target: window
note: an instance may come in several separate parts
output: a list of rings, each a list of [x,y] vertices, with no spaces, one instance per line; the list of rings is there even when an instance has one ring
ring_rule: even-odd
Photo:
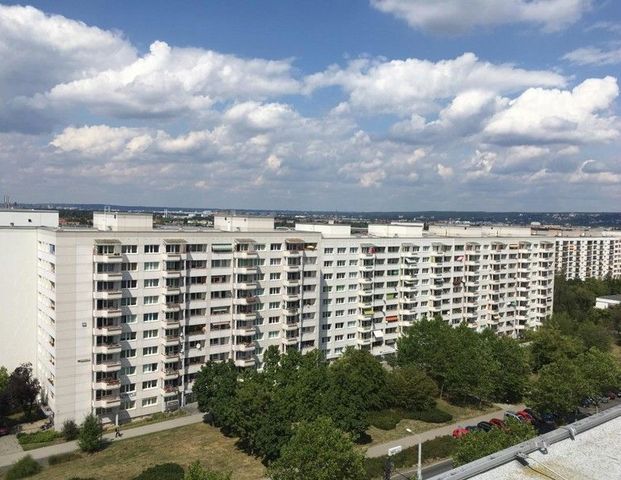
[[[157,404],[157,397],[150,397],[142,400],[142,407],[152,406]]]
[[[357,313],[357,310],[355,309],[348,309],[348,315],[353,315]]]
[[[158,262],[145,262],[144,265],[144,270],[147,271],[154,271],[159,270],[160,263]]]
[[[120,390],[120,391],[123,395],[125,393],[134,392],[136,389],[136,385],[133,383],[129,384],[127,384],[121,385]]]
[[[344,327],[344,323],[342,322],[338,322],[340,323],[336,323],[335,326],[336,329],[340,329]]]
[[[351,334],[347,334],[347,339],[350,340],[355,338],[355,334],[353,333],[349,333]]]
[[[145,279],[144,282],[144,288],[151,288],[158,287],[159,283],[159,279]]]
[[[158,368],[158,364],[156,363],[149,363],[151,364],[147,364],[143,365],[143,373],[149,373],[156,372]]]
[[[342,341],[344,337],[343,335],[336,335],[335,337],[335,341]]]
[[[152,389],[157,387],[157,380],[151,380],[147,381],[144,381],[142,384],[142,389],[145,390]]]
[[[276,309],[280,308],[280,302],[269,302],[268,308],[271,309]]]
[[[121,409],[126,410],[131,410],[135,408],[135,403],[137,403],[133,400],[122,400],[121,403]]]
[[[278,338],[280,332],[278,331],[273,331],[268,333],[268,338],[272,339],[273,338]]]
[[[145,305],[149,305],[158,303],[159,299],[159,296],[145,296],[143,300],[143,302]]]
[[[121,298],[121,306],[131,306],[136,305],[137,301],[137,298],[135,297],[125,297]]]
[[[324,262],[323,266],[326,267],[332,267],[333,263],[333,261],[324,261]]]
[[[400,251],[399,250],[399,246],[389,246],[388,248],[388,252],[393,253]]]
[[[131,341],[136,339],[136,332],[123,332],[120,337],[121,341]]]
[[[189,244],[187,247],[189,252],[206,252],[207,250],[207,245],[205,244]]]
[[[357,247],[350,247],[350,253],[357,253],[358,249]]]
[[[270,245],[270,250],[273,251],[277,251],[281,250],[281,243],[273,243],[271,244]]]
[[[123,349],[120,354],[121,358],[132,358],[136,357],[136,349]]]
[[[143,350],[143,356],[145,356],[156,355],[158,352],[158,348],[157,346],[153,346],[151,347],[144,347]]]
[[[272,295],[275,295],[280,293],[280,288],[278,287],[272,287],[269,289],[269,293]]]
[[[143,320],[144,322],[148,322],[157,321],[158,319],[158,315],[160,315],[156,312],[152,313],[147,313],[143,314]]]
[[[350,260],[349,263],[350,266],[354,266],[357,265],[358,261],[357,263],[357,260]]]
[[[122,245],[122,250],[121,250],[123,254],[136,254],[137,252],[137,245]]]
[[[323,274],[325,275],[323,276],[325,280],[331,280],[333,278],[333,274],[331,273],[325,273],[327,274]]]
[[[211,267],[214,268],[227,268],[231,266],[231,260],[229,259],[215,259],[211,261]]]
[[[134,366],[127,366],[121,368],[120,373],[121,375],[132,376],[130,375],[135,375],[136,371],[136,367]]]
[[[337,304],[341,304],[345,302],[345,298],[343,297],[339,298],[336,298],[335,303]]]
[[[345,272],[339,272],[336,274],[336,278],[339,279],[344,279],[345,277]]]
[[[281,259],[279,258],[271,258],[270,260],[270,264],[271,266],[280,265],[281,263]]]
[[[144,245],[144,253],[148,253],[146,254],[153,253],[158,253],[159,251],[159,245]]]
[[[346,265],[346,261],[344,260],[338,260],[336,265],[338,266],[336,267],[344,267]]]
[[[271,324],[279,323],[280,319],[280,317],[276,316],[270,316],[268,319],[268,323]]]
[[[333,248],[324,248],[324,254],[332,254],[333,252]]]
[[[123,262],[125,263],[121,263],[121,270],[124,271],[133,271],[137,270],[137,263],[135,262]]]
[[[137,287],[137,282],[138,281],[129,279],[130,280],[122,280],[121,284],[121,288],[126,289],[132,289]]]
[[[340,254],[344,254],[346,253],[346,249],[345,247],[341,247],[337,249],[337,253]]]
[[[344,310],[339,310],[335,311],[335,313],[336,318],[337,317],[345,315],[344,314]]]
[[[338,292],[340,291],[344,291],[345,287],[345,285],[337,285],[336,287],[336,291]]]
[[[131,324],[136,323],[137,319],[137,315],[122,315],[121,318],[121,323],[124,324]]]
[[[281,274],[276,272],[272,272],[274,273],[270,273],[270,275],[269,279],[272,280],[279,280],[281,276]]]
[[[157,329],[153,329],[151,330],[147,330],[143,331],[143,338],[146,339],[150,338],[154,338],[158,337],[158,331]]]

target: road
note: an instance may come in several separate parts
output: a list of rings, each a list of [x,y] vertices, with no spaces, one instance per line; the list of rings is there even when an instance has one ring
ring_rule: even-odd
[[[447,459],[422,468],[422,479],[428,478],[448,472],[452,469],[452,460]],[[398,469],[398,472],[392,475],[391,480],[399,480],[412,479],[416,478],[417,468],[413,467],[414,468]]]

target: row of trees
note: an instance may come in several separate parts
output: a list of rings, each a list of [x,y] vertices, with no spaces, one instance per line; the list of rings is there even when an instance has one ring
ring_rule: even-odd
[[[530,371],[528,353],[516,340],[506,337],[500,337],[489,331],[478,333],[464,324],[454,328],[440,318],[430,320],[421,320],[408,329],[407,333],[398,340],[396,363],[401,368],[419,368],[437,382],[441,396],[447,396],[454,400],[485,402],[494,401],[513,402],[521,400],[527,386],[528,375]]]
[[[206,363],[195,381],[194,390],[201,411],[207,412],[215,425],[240,438],[240,446],[269,462],[278,458],[283,447],[293,435],[293,426],[301,422],[310,422],[322,416],[328,417],[336,428],[350,435],[353,441],[360,441],[368,427],[367,412],[396,407],[423,412],[435,406],[436,385],[425,373],[413,366],[397,367],[390,371],[386,370],[378,360],[367,351],[347,349],[341,358],[329,365],[317,351],[303,355],[296,351],[280,354],[276,348],[269,348],[264,355],[264,367],[261,372],[249,371],[239,372],[232,363]]]

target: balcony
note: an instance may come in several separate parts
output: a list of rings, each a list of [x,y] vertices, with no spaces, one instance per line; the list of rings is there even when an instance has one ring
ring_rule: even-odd
[[[103,307],[105,308],[94,310],[93,312],[93,316],[97,317],[108,318],[116,318],[121,317],[121,309],[117,307]]]
[[[122,279],[122,275],[121,272],[101,272],[99,273],[94,273],[93,278],[94,281],[119,281],[119,283]]]
[[[239,325],[233,328],[233,335],[238,336],[250,336],[255,334],[256,332],[256,328],[254,325],[240,326]]]
[[[179,377],[179,369],[177,368],[162,368],[160,371],[160,376],[165,380],[171,380]]]
[[[168,285],[164,284],[162,287],[162,293],[166,295],[177,295],[181,293],[181,285]]]
[[[246,282],[242,282],[234,283],[233,285],[234,289],[239,290],[253,290],[257,288],[257,283],[253,281],[250,281]]]
[[[121,352],[121,347],[119,343],[111,343],[107,344],[94,345],[93,349],[94,354],[113,354]]]
[[[122,295],[122,291],[119,289],[112,289],[114,290],[96,291],[94,293],[94,298],[100,300],[116,300],[121,299]]]
[[[257,274],[258,272],[258,267],[256,266],[246,266],[242,267],[236,267],[235,269],[235,273],[240,274],[247,274],[245,275],[253,274]]]
[[[116,395],[110,395],[104,396],[97,398],[93,401],[93,408],[112,408],[119,407],[121,402],[120,397],[117,393]]]
[[[301,265],[299,264],[285,264],[284,267],[284,271],[287,272],[299,272],[301,267]]]
[[[246,358],[241,358],[235,359],[235,366],[240,367],[253,367],[256,363],[254,358],[250,357]]]
[[[113,253],[109,254],[93,254],[93,261],[96,263],[119,264],[122,263],[122,257],[120,253]]]
[[[284,287],[296,287],[300,285],[301,279],[284,279],[283,282]]]
[[[183,253],[179,252],[163,252],[162,255],[162,259],[165,261],[181,261]]]
[[[256,319],[257,317],[257,313],[255,312],[241,312],[237,313],[233,313],[233,320],[248,321],[252,321]],[[230,321],[227,319],[226,319],[222,321],[227,323]],[[212,320],[212,324],[214,321],[216,320]]]
[[[285,258],[290,257],[296,257],[301,255],[302,251],[303,250],[284,250],[283,253],[283,255]]]
[[[107,373],[119,371],[121,368],[121,364],[119,360],[111,360],[97,363],[93,365],[93,372],[105,372]]]
[[[285,345],[295,345],[299,343],[299,338],[298,336],[294,336],[292,337],[286,337],[282,339],[282,343]]]
[[[287,331],[291,331],[296,330],[299,328],[299,322],[289,322],[282,325],[283,330]]]
[[[372,341],[373,341],[372,337],[368,336],[370,337],[362,338],[359,337],[357,340],[358,345],[364,346],[371,345]]]
[[[166,303],[162,305],[162,310],[166,313],[180,312],[182,309],[182,307],[180,303]]]
[[[170,385],[166,385],[161,387],[161,392],[164,397],[176,396],[179,392],[179,387],[177,386]]]
[[[300,299],[300,295],[299,293],[295,294],[291,294],[285,293],[282,296],[283,300],[287,302],[294,302],[299,300]]]
[[[253,342],[250,342],[246,343],[242,343],[234,344],[233,346],[233,350],[239,352],[253,352],[255,349],[255,343]]]
[[[115,378],[107,378],[95,380],[93,388],[97,390],[112,390],[120,388],[120,381]]]
[[[248,305],[256,303],[259,299],[255,296],[247,296],[249,297],[235,298],[233,299],[233,303],[236,305]]]
[[[258,256],[258,251],[253,248],[246,250],[234,251],[234,257],[237,258],[254,258]]]
[[[162,337],[161,338],[161,343],[166,346],[171,346],[178,345],[180,340],[180,336],[178,335],[167,335]]]
[[[172,351],[173,352],[165,352],[161,354],[163,358],[164,362],[166,362],[179,361],[180,355],[180,354],[177,350],[176,352]]]
[[[107,336],[120,335],[122,328],[120,325],[102,325],[93,329],[93,335],[100,336]]]

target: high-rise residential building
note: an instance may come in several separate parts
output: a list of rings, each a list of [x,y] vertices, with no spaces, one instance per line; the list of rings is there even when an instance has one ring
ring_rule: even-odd
[[[556,271],[565,275],[566,279],[577,279],[584,280],[588,278],[595,278],[602,279],[608,277],[621,278],[621,231],[591,231],[575,230],[557,232],[555,239],[555,250]]]
[[[231,360],[240,368],[260,368],[264,351],[273,345],[282,351],[320,349],[328,359],[337,358],[346,347],[365,349],[380,357],[394,353],[398,336],[415,321],[438,315],[452,325],[465,324],[476,330],[490,328],[499,334],[516,336],[528,328],[537,328],[552,311],[555,239],[534,236],[525,228],[433,226],[425,232],[422,224],[400,223],[369,226],[366,234],[355,234],[345,225],[297,225],[295,230],[274,229],[274,219],[215,215],[213,228],[154,228],[151,215],[103,212],[93,214],[93,228],[59,228],[57,217],[34,218],[33,212],[0,212],[0,261],[4,268],[0,288],[0,336],[11,341],[9,350],[0,352],[0,362],[11,367],[22,361],[32,361],[58,426],[66,419],[80,420],[94,410],[104,421],[115,422],[177,407],[193,400],[191,390],[195,376],[207,360]]]

